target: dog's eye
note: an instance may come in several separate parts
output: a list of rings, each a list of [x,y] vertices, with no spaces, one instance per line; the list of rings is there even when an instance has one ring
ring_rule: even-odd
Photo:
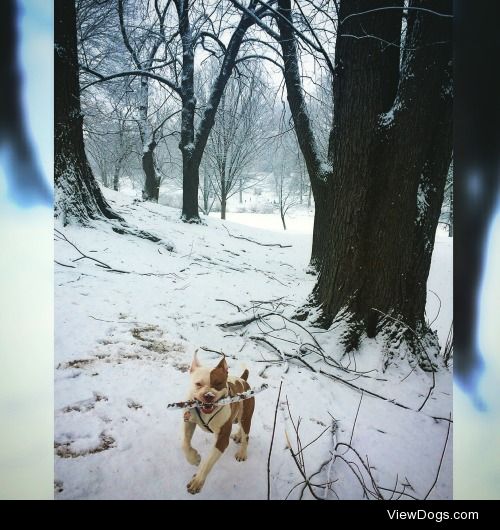
[[[196,387],[200,388],[202,385],[201,383],[197,382],[196,385]]]

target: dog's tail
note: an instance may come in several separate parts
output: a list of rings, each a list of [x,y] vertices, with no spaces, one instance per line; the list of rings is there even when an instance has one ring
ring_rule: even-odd
[[[247,381],[249,374],[248,368],[247,370],[245,367],[245,369],[241,375],[240,378],[246,381]]]

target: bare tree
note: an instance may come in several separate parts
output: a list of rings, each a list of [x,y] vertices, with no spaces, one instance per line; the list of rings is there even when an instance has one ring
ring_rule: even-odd
[[[277,168],[273,174],[275,183],[275,189],[278,200],[280,215],[284,230],[287,230],[285,217],[289,210],[291,208],[299,203],[299,197],[297,191],[297,177],[291,173],[283,161],[280,165],[281,167]]]
[[[225,87],[238,62],[256,58],[252,53],[237,59],[245,35],[251,26],[259,23],[268,10],[267,3],[251,0],[239,18],[236,11],[224,3],[208,0],[191,3],[187,0],[169,0],[160,5],[160,0],[147,4],[136,2],[128,7],[135,20],[140,12],[141,24],[131,24],[127,22],[125,1],[118,0],[119,25],[124,44],[134,62],[130,68],[112,72],[84,65],[84,69],[98,79],[86,85],[111,81],[120,77],[139,78],[141,85],[139,96],[141,115],[141,133],[144,149],[143,167],[150,176],[155,176],[153,154],[156,142],[148,117],[149,80],[155,80],[167,89],[169,93],[181,102],[180,150],[182,155],[183,191],[183,219],[192,222],[199,222],[198,206],[199,170],[203,155]],[[208,102],[196,121],[197,105],[194,88],[195,70],[195,54],[198,49],[219,59],[218,72],[213,81]]]
[[[94,113],[90,115],[87,110],[84,122],[84,133],[85,145],[89,160],[97,175],[101,180],[104,186],[118,191],[120,186],[120,179],[126,169],[129,160],[137,151],[135,132],[133,128],[134,121],[131,117],[131,110],[130,106],[116,105],[109,113],[100,112],[97,106],[93,107]]]
[[[264,121],[268,111],[263,93],[265,88],[255,70],[249,78],[240,78],[230,81],[222,98],[205,154],[207,158],[212,187],[221,205],[221,218],[226,219],[226,212],[227,200],[237,193],[242,193],[254,180],[253,176],[248,172],[251,164],[259,154],[264,144],[266,125]]]

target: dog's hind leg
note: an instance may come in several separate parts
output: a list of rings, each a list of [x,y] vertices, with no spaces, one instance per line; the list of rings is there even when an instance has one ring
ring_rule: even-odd
[[[251,421],[255,405],[255,398],[251,398],[243,401],[243,407],[240,419],[240,429],[238,433],[235,437],[235,442],[238,437],[241,442],[241,446],[235,456],[237,461],[245,461],[247,457],[247,450],[249,439],[249,434],[251,425]]]
[[[196,428],[196,424],[188,421],[185,421],[183,424],[184,437],[183,438],[183,445],[182,447],[187,460],[191,464],[197,466],[200,462],[201,458],[198,452],[192,447],[191,442],[192,437]]]
[[[196,474],[188,484],[187,489],[189,493],[194,494],[198,493],[202,488],[207,476],[215,464],[229,444],[229,438],[232,426],[232,421],[228,420],[221,428],[218,434],[216,434],[216,442],[208,457],[202,461]]]

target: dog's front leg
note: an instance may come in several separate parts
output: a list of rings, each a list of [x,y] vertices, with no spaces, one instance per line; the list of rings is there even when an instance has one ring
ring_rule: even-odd
[[[189,493],[194,494],[198,493],[202,488],[207,476],[228,445],[232,426],[231,419],[221,427],[220,432],[215,435],[215,444],[207,458],[202,461],[196,474],[188,484],[187,489]]]
[[[183,424],[184,437],[183,438],[183,450],[187,460],[191,464],[197,466],[200,462],[201,458],[198,452],[192,447],[191,442],[192,437],[194,433],[196,427],[195,423],[186,420]]]

